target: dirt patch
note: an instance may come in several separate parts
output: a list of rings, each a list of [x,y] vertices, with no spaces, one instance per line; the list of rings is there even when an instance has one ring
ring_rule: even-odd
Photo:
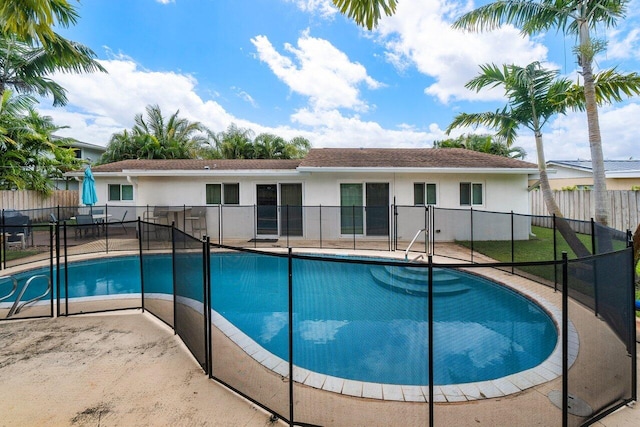
[[[171,425],[192,426],[269,426],[269,415],[208,378],[173,331],[148,314],[119,312],[118,314],[4,322],[0,322],[0,426],[95,426],[99,425],[122,426]]]

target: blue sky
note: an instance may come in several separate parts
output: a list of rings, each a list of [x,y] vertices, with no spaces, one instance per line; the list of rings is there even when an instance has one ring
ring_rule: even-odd
[[[181,117],[200,122],[217,132],[234,123],[257,133],[270,132],[288,138],[301,135],[309,139],[314,147],[431,147],[434,140],[446,138],[445,130],[457,112],[492,111],[504,104],[501,91],[471,92],[463,85],[478,73],[478,65],[488,63],[525,65],[537,59],[575,79],[576,67],[572,48],[576,41],[553,33],[525,38],[511,26],[486,34],[470,34],[452,30],[449,25],[461,14],[487,2],[447,0],[400,0],[396,15],[382,20],[375,31],[366,31],[338,13],[330,0],[85,0],[78,4],[79,22],[72,28],[59,30],[65,37],[91,47],[109,72],[83,75],[57,75],[53,78],[68,90],[69,105],[53,109],[50,102],[41,102],[40,112],[52,116],[57,124],[70,126],[58,134],[105,146],[113,133],[131,128],[135,114],[144,113],[146,105],[158,104],[166,117],[178,110]],[[609,159],[640,159],[640,97],[600,109],[604,156]],[[617,67],[621,71],[640,71],[640,0],[631,0],[626,17],[616,28],[598,32],[609,41],[608,51],[597,58],[599,68]],[[572,113],[549,122],[544,135],[546,160],[590,158],[585,114]],[[532,133],[523,128],[516,144],[528,152],[527,160],[537,161]]]

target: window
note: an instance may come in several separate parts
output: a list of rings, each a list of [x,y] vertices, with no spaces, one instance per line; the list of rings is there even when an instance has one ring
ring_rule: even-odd
[[[421,205],[437,205],[436,184],[432,183],[414,183],[414,205],[418,206]]]
[[[483,184],[479,183],[470,183],[460,183],[460,206],[483,205]]]
[[[226,184],[206,184],[206,204],[239,204],[239,183],[234,183],[230,184],[224,183]]]
[[[109,192],[109,196],[108,201],[133,201],[133,185],[129,185],[109,184],[108,188]]]

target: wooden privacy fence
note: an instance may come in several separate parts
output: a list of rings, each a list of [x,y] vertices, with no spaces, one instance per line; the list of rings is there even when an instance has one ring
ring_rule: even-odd
[[[49,196],[45,196],[35,191],[23,190],[21,191],[0,191],[0,210],[14,209],[15,210],[43,210],[60,206],[78,206],[79,202],[79,192],[76,190],[54,190]],[[44,219],[48,219],[49,215],[47,212]]]
[[[610,209],[610,220],[609,227],[623,231],[629,230],[634,231],[640,222],[640,191],[614,190],[607,190]],[[595,215],[594,200],[595,200],[593,192],[588,190],[557,190],[553,192],[556,201],[564,217],[577,220],[590,221]],[[542,191],[536,190],[530,192],[530,198],[531,214],[545,216],[549,215],[543,200]]]

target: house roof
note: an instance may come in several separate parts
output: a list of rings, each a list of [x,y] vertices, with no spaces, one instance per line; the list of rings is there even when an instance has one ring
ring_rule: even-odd
[[[607,178],[640,178],[640,160],[604,160],[605,176]],[[552,160],[547,162],[548,166],[559,168],[566,168],[575,171],[579,171],[583,173],[592,174],[592,162],[589,160]]]
[[[604,160],[604,164],[605,172],[615,172],[636,171],[640,171],[640,160]],[[547,162],[547,165],[554,165],[583,170],[591,172],[592,170],[592,162],[589,160],[552,160]]]
[[[453,148],[445,148],[437,149],[431,148],[415,149],[375,148],[325,148],[321,149],[311,149],[308,154],[301,162],[299,169],[312,168],[425,168],[435,168],[439,169],[448,168],[480,168],[537,169],[537,165],[532,163],[510,158],[463,149]]]
[[[301,161],[300,159],[290,160],[258,159],[231,159],[219,160],[183,159],[163,160],[159,159],[147,160],[138,160],[132,159],[96,166],[92,168],[93,173],[112,172],[137,171],[174,171],[179,170],[183,171],[210,170],[295,170]]]
[[[152,175],[195,175],[217,173],[229,175],[238,172],[249,174],[271,173],[280,174],[288,174],[304,172],[318,172],[349,171],[358,172],[373,171],[393,172],[399,170],[406,172],[416,172],[435,171],[444,173],[475,172],[533,173],[537,171],[537,165],[519,160],[463,149],[448,148],[443,149],[424,148],[420,149],[366,148],[312,148],[304,159],[285,160],[269,159],[247,159],[203,160],[188,159],[180,160],[126,160],[92,167],[93,174]],[[74,171],[68,175],[79,175],[82,171]]]

